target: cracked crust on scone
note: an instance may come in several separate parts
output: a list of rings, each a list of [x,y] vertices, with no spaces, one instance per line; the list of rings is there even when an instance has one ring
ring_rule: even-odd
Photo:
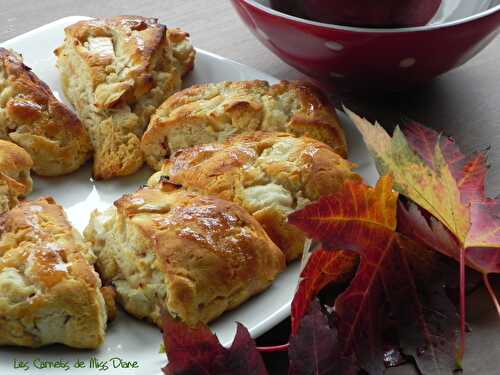
[[[65,94],[75,108],[88,131],[94,147],[94,178],[103,179],[132,174],[143,164],[143,156],[140,147],[140,139],[152,114],[163,101],[181,88],[181,78],[193,68],[195,52],[188,38],[188,34],[178,29],[168,29],[155,19],[136,16],[119,16],[110,18],[96,19],[77,22],[65,29],[65,41],[55,52]]]
[[[271,86],[265,81],[254,80],[203,84],[193,86],[173,95],[162,104],[152,117],[149,126],[142,139],[141,146],[147,162],[153,168],[157,170],[161,167],[161,162],[179,149],[207,143],[220,143],[232,135],[256,131],[277,131],[290,133],[297,136],[305,135],[328,144],[342,157],[347,157],[347,145],[344,133],[335,111],[320,92],[308,83],[296,81],[283,81]]]
[[[62,208],[51,198],[41,198],[36,200],[23,202],[16,207],[0,216],[0,345],[9,345],[29,347],[38,347],[58,343],[77,348],[98,348],[104,341],[107,318],[107,307],[101,291],[101,281],[93,266],[95,259],[89,245],[69,223]],[[111,305],[109,310],[114,311],[111,298],[106,299]]]
[[[92,148],[89,137],[77,116],[65,105],[56,99],[48,86],[43,82],[22,62],[22,58],[14,52],[0,47],[0,139],[9,140],[24,148],[31,156],[34,162],[33,171],[41,176],[57,176],[67,174],[76,170],[90,158]]]
[[[86,239],[90,241],[98,258],[97,267],[104,282],[113,285],[125,310],[136,317],[149,320],[161,327],[161,312],[165,311],[191,325],[213,320],[225,311],[236,307],[252,296],[266,289],[284,268],[285,262],[283,255],[256,220],[243,209],[234,203],[177,189],[173,185],[163,184],[162,189],[145,187],[132,194],[127,194],[115,202],[115,206],[103,212],[94,212],[85,233]]]
[[[33,183],[30,174],[30,170],[33,165],[33,162],[30,156],[25,150],[13,143],[2,140],[0,140],[0,214],[7,211],[17,205],[19,198],[27,196],[31,192]]]
[[[336,154],[328,145],[308,137],[295,137],[286,133],[264,132],[258,132],[251,134],[236,136],[221,144],[208,144],[180,150],[163,164],[162,170],[153,175],[147,183],[151,186],[159,186],[166,182],[179,185],[186,189],[232,201],[242,206],[258,220],[271,238],[285,254],[288,262],[302,255],[305,239],[302,232],[292,225],[287,224],[287,216],[292,212],[323,196],[335,193],[340,190],[346,180],[357,180],[361,177],[352,171],[354,164]]]

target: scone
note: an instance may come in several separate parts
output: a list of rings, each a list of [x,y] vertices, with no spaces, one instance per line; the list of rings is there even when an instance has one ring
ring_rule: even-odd
[[[156,170],[160,169],[162,161],[179,149],[207,143],[220,143],[232,135],[260,130],[265,131],[278,131],[290,133],[297,136],[306,135],[330,145],[340,156],[347,157],[347,146],[345,136],[335,111],[317,89],[304,82],[290,82],[284,81],[271,86],[266,82],[257,80],[201,84],[184,90],[172,96],[161,105],[151,119],[149,126],[142,139],[142,147],[147,163]]]
[[[93,268],[95,257],[89,246],[67,220],[63,210],[52,198],[41,198],[34,201],[26,201],[0,216],[0,345],[10,345],[30,347],[37,347],[57,343],[76,348],[97,348],[104,340],[107,317],[107,311],[101,288],[100,278]]]
[[[168,29],[155,19],[136,16],[121,16],[77,22],[65,29],[65,41],[55,52],[65,94],[76,109],[90,135],[94,149],[94,162],[93,173],[95,178],[103,179],[132,174],[144,163],[140,145],[140,139],[149,121],[150,116],[165,99],[181,88],[181,78],[193,68],[195,52],[188,39],[188,34],[178,29]]]
[[[33,172],[43,176],[57,176],[67,174],[76,170],[90,158],[92,147],[88,136],[82,124],[75,114],[66,106],[55,98],[49,87],[43,82],[22,62],[22,58],[14,52],[0,48],[0,139],[10,140],[22,147],[31,155],[33,162]]]
[[[33,183],[30,176],[30,172],[33,162],[29,154],[22,148],[10,142],[0,140],[0,214],[15,206],[18,202],[18,197],[24,197],[31,192]]]
[[[283,254],[269,238],[258,222],[243,209],[234,203],[177,189],[172,184],[164,184],[158,188],[145,187],[116,201],[115,206],[101,213],[95,211],[85,232],[86,239],[90,241],[98,258],[97,267],[104,282],[113,285],[125,310],[139,318],[145,318],[161,327],[162,310],[190,325],[213,320],[227,310],[234,308],[252,296],[268,287],[285,265]]]
[[[302,232],[292,225],[287,224],[287,217],[290,213],[323,196],[337,192],[347,179],[360,179],[360,176],[352,171],[353,164],[335,153],[331,147],[314,139],[305,137],[294,137],[285,133],[274,133],[258,132],[253,134],[242,135],[231,138],[222,144],[208,144],[180,150],[164,163],[162,170],[151,177],[148,184],[156,187],[160,181],[166,181],[203,194],[214,195],[241,205],[257,219],[271,238],[285,254],[288,262],[302,255],[305,238]]]

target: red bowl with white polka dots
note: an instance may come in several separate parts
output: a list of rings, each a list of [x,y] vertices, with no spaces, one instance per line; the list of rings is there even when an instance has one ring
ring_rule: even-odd
[[[352,27],[322,23],[304,19],[276,11],[269,6],[269,1],[257,0],[232,0],[233,5],[244,22],[258,39],[285,62],[324,84],[332,83],[337,86],[379,88],[393,90],[403,89],[423,83],[464,63],[474,56],[493,40],[500,30],[500,0],[443,0],[441,7],[436,15],[427,25],[418,27],[383,29]]]

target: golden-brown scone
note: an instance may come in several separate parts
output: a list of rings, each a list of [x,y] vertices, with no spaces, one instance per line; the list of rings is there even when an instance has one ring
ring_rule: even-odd
[[[234,203],[178,189],[169,184],[163,184],[161,188],[143,188],[116,201],[115,206],[101,213],[95,211],[85,232],[86,239],[90,241],[98,258],[97,267],[105,283],[111,283],[116,289],[121,303],[128,312],[139,318],[146,318],[161,327],[161,311],[164,310],[192,325],[213,320],[227,310],[234,308],[252,296],[268,287],[285,265],[283,254],[269,238],[257,221],[242,208]]]
[[[162,170],[153,175],[147,183],[151,186],[157,186],[162,179],[190,190],[232,201],[242,206],[260,222],[270,237],[280,248],[286,256],[287,261],[291,261],[302,254],[305,238],[302,232],[292,225],[287,224],[287,217],[290,213],[323,196],[337,192],[347,179],[360,179],[360,176],[351,171],[353,164],[335,153],[331,147],[314,139],[305,137],[295,137],[286,133],[275,133],[257,132],[253,134],[236,136],[221,144],[213,144],[201,145],[179,151],[163,164]]]
[[[155,19],[136,16],[120,16],[110,18],[96,19],[78,22],[65,29],[65,41],[55,52],[65,94],[76,109],[90,135],[94,149],[94,177],[101,179],[132,174],[143,164],[143,157],[140,148],[140,139],[149,121],[150,116],[165,99],[181,88],[181,77],[193,68],[195,52],[188,39],[188,34],[177,29],[169,30]]]
[[[297,136],[306,135],[330,145],[340,156],[347,157],[347,146],[345,136],[335,111],[319,91],[307,83],[296,81],[292,82],[284,81],[271,86],[266,81],[244,81],[213,83],[193,86],[173,95],[162,104],[152,117],[148,128],[143,137],[141,146],[148,164],[157,171],[161,166],[161,162],[179,149],[207,143],[221,143],[231,135],[260,130],[267,131],[278,131],[291,133]]]
[[[90,158],[92,147],[88,136],[82,124],[75,114],[65,105],[56,99],[49,87],[32,72],[30,68],[24,65],[21,57],[14,52],[0,47],[0,139],[9,140],[24,148],[31,156],[34,162],[33,171],[41,176],[57,176],[67,174],[76,170]]]
[[[30,174],[30,170],[33,164],[31,157],[25,150],[13,143],[2,140],[0,140],[0,214],[15,206],[18,202],[18,197],[24,197],[31,192],[33,183]]]
[[[51,198],[41,198],[36,200],[22,202],[16,207],[0,216],[0,345],[10,345],[30,347],[38,347],[55,343],[59,343],[76,348],[97,348],[104,340],[107,317],[105,301],[100,290],[101,284],[100,278],[93,268],[95,257],[88,244],[68,222],[62,208]]]

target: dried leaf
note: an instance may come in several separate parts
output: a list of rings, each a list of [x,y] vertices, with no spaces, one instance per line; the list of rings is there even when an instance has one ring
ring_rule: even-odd
[[[374,125],[345,109],[363,136],[364,140],[375,159],[380,174],[391,174],[394,178],[395,189],[407,197],[435,218],[426,217],[411,208],[397,222],[408,229],[416,225],[420,228],[419,240],[460,262],[461,251],[465,251],[466,263],[483,274],[500,272],[500,205],[498,200],[485,197],[485,184],[487,169],[486,153],[481,151],[467,157],[460,150],[453,140],[415,122],[408,123],[403,132],[396,127],[392,139],[378,123]],[[446,227],[448,234],[442,227]]]
[[[434,168],[433,152],[438,142],[446,161],[461,193],[461,198],[464,203],[474,200],[482,200],[485,195],[485,185],[487,170],[486,152],[478,152],[468,157],[463,154],[452,138],[444,136],[433,130],[413,121],[407,122],[403,130],[405,136],[412,149],[432,168]]]
[[[456,260],[456,253],[457,249],[460,245],[457,239],[441,222],[418,206],[410,201],[401,199],[398,205],[398,226],[397,230],[401,233],[415,239],[420,242],[425,244],[431,248],[436,249],[445,255],[450,257]]]
[[[466,254],[466,258],[472,267],[485,273],[500,273],[500,197],[495,199],[486,199],[480,202],[475,202],[471,203],[471,227],[469,231],[465,242]]]
[[[385,177],[379,180],[374,190],[360,181],[346,181],[343,189],[335,195],[321,198],[319,201],[289,215],[288,222],[297,226],[306,233],[309,237],[322,242],[324,248],[358,251],[368,243],[374,240],[373,236],[377,236],[379,229],[386,229],[392,233],[396,227],[396,209],[398,195],[392,191],[392,177]],[[333,233],[335,234],[335,243],[329,242]],[[356,236],[356,242],[351,239]]]
[[[415,356],[420,368],[426,369],[426,374],[441,374],[444,368],[451,373],[455,368],[455,362],[449,360],[449,356],[454,357],[456,323],[448,310],[434,306],[439,300],[427,298],[426,287],[432,286],[432,280],[423,287],[416,284],[424,271],[418,267],[427,267],[429,263],[428,251],[403,239],[395,232],[396,224],[397,194],[392,191],[392,177],[386,176],[380,179],[376,187],[372,188],[360,182],[347,181],[343,190],[336,194],[322,199],[289,216],[289,222],[304,230],[308,236],[323,243],[328,248],[342,248],[358,252],[361,258],[358,270],[350,285],[336,300],[335,309],[338,319],[338,342],[341,359],[354,354],[361,367],[372,375],[384,373],[384,328],[389,317],[395,319],[402,336],[404,332],[411,332],[411,340],[405,340],[404,350]],[[426,356],[417,354],[425,352]]]
[[[402,131],[397,127],[394,131],[392,139],[379,124],[373,125],[366,120],[361,118],[352,112],[346,110],[358,129],[361,133],[368,148],[375,160],[380,175],[393,175],[395,189],[429,212],[448,228],[462,242],[464,241],[470,226],[470,216],[468,208],[462,204],[460,191],[441,148],[438,142],[430,146],[428,142],[422,143],[425,147],[421,153],[425,158],[420,157],[418,153],[413,150]],[[422,145],[414,140],[413,145]]]
[[[311,302],[320,291],[328,285],[332,284],[345,282],[351,279],[359,263],[359,257],[355,253],[347,251],[329,251],[321,249],[312,253],[306,265],[301,273],[301,279],[293,300],[291,307],[292,329],[292,334],[296,334],[298,330],[300,321],[308,309]]]
[[[447,296],[443,286],[436,283],[424,291],[420,291],[418,300],[408,296],[413,302],[411,306],[413,310],[409,311],[408,319],[404,330],[400,330],[400,341],[406,353],[413,356],[419,369],[422,374],[451,374],[453,369],[460,365],[456,356],[456,339],[460,324],[460,319],[455,307]],[[404,299],[398,299],[399,303],[404,304]]]
[[[169,314],[165,314],[164,319],[163,335],[165,348],[169,361],[163,372],[167,375],[230,375],[234,374],[253,375],[266,375],[267,371],[260,355],[254,343],[244,325],[238,324],[236,336],[230,349],[226,349],[220,344],[217,338],[208,327],[202,324],[192,328],[179,320],[171,318]]]
[[[340,355],[339,351],[336,328],[330,325],[329,319],[322,310],[319,302],[316,300],[310,304],[307,314],[304,315],[297,333],[290,338],[289,357],[290,364],[289,369],[289,375],[357,375],[358,369],[349,358],[344,358]]]
[[[370,248],[362,249],[362,255],[359,269],[349,288],[336,299],[335,310],[339,318],[338,328],[340,345],[342,349],[342,354],[347,355],[354,352],[360,366],[371,374],[383,374],[385,368],[383,338],[384,319],[390,314],[390,310],[385,302],[384,279],[384,271],[389,268],[394,246],[394,238],[389,231],[385,230],[388,235],[383,246],[383,241],[374,242]],[[394,280],[388,280],[391,284]]]
[[[202,325],[195,327],[190,327],[178,320],[171,318],[169,314],[165,314],[164,320],[163,333],[164,343],[166,352],[169,359],[169,363],[162,371],[167,375],[180,375],[192,373],[201,374],[213,374],[212,366],[217,357],[225,357],[225,350],[220,344],[217,338],[206,326]]]
[[[500,304],[488,281],[488,273],[500,273],[500,219],[498,202],[485,196],[485,184],[487,168],[486,152],[482,151],[466,157],[452,139],[414,122],[407,124],[404,133],[397,126],[391,138],[379,124],[374,125],[346,109],[348,114],[362,134],[365,141],[376,162],[377,168],[381,174],[389,174],[393,176],[395,189],[407,197],[433,217],[428,217],[417,209],[412,209],[412,214],[400,215],[399,224],[406,228],[406,234],[421,241],[448,256],[452,257],[460,263],[460,280],[461,343],[458,359],[462,358],[465,346],[465,306],[466,264],[483,274],[485,283],[500,315]],[[420,227],[413,233],[412,227]],[[450,237],[456,237],[455,242]]]
[[[257,351],[256,346],[247,329],[242,324],[238,323],[236,335],[231,347],[227,353],[224,362],[220,364],[219,369],[215,374],[225,374],[229,375],[236,374],[259,375],[264,375],[268,373],[262,359],[261,354]]]

